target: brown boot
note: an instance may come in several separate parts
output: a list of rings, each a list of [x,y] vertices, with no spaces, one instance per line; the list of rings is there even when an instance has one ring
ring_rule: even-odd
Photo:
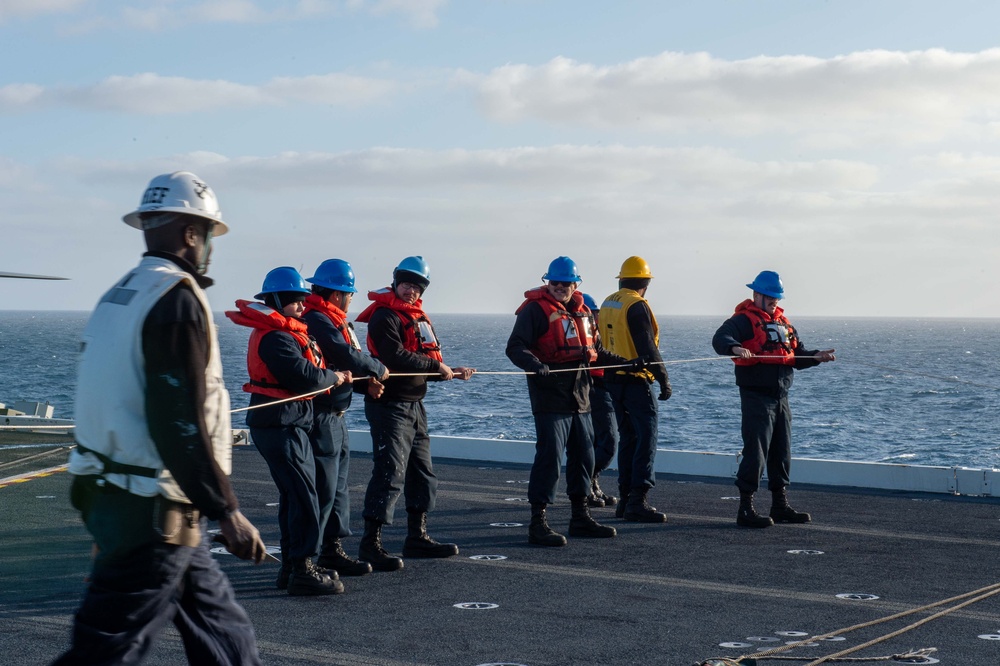
[[[352,558],[345,553],[339,539],[324,546],[321,555],[316,562],[319,567],[336,571],[340,576],[359,576],[368,574],[372,572],[372,566],[367,562],[363,562]]]
[[[627,505],[631,490],[629,486],[621,484],[620,483],[619,488],[621,499],[616,506],[615,513],[616,517],[620,519],[624,519]]]
[[[625,521],[631,522],[654,523],[663,523],[667,521],[667,515],[657,511],[656,508],[649,505],[647,499],[649,487],[644,486],[631,489],[623,516]]]
[[[292,596],[314,596],[340,594],[344,592],[344,588],[335,571],[324,570],[318,569],[308,557],[292,561],[292,569],[287,588],[287,593]]]
[[[797,511],[790,507],[787,498],[787,487],[780,487],[782,488],[772,490],[772,505],[770,511],[770,517],[775,523],[782,522],[787,523],[802,524],[811,522],[811,517],[809,513]]]
[[[569,527],[569,536],[574,537],[597,538],[608,538],[616,536],[617,532],[614,527],[601,525],[594,520],[590,514],[586,499],[582,497],[571,497],[572,511]]]
[[[598,482],[598,478],[601,472],[595,472],[592,478],[591,488],[593,496],[603,500],[605,506],[610,507],[618,505],[618,498],[608,494],[602,490]]]
[[[774,525],[773,519],[768,517],[759,515],[756,511],[753,502],[754,493],[750,492],[740,491],[740,505],[737,517],[737,525],[741,527],[764,528]]]
[[[408,535],[405,540],[402,553],[404,557],[415,558],[447,558],[458,554],[459,550],[457,544],[445,543],[440,543],[431,538],[426,531],[426,513],[408,513]]]
[[[531,504],[532,515],[528,533],[528,540],[531,544],[548,547],[559,547],[564,546],[568,543],[565,537],[551,529],[547,523],[545,510],[546,504]]]
[[[390,555],[384,548],[381,541],[381,523],[374,520],[366,519],[364,532],[359,548],[359,559],[369,563],[375,571],[393,571],[403,568],[404,564],[403,559]]]

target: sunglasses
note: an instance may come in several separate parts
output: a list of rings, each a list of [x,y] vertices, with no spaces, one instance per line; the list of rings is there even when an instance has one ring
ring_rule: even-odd
[[[577,285],[575,282],[563,281],[554,281],[550,280],[548,284],[558,287],[569,287]]]

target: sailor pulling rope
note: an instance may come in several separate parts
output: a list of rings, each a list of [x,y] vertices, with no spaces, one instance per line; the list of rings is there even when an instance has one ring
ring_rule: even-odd
[[[901,374],[908,374],[996,390],[1000,390],[999,387],[961,379],[911,371],[865,362],[859,364]],[[730,355],[715,355],[717,356],[673,360],[647,363],[647,365],[671,365],[702,362],[736,358]],[[233,409],[230,413],[236,413],[267,406],[276,405],[281,403],[310,397],[324,392],[329,389],[325,388],[319,390],[256,406]],[[65,429],[75,427],[71,425],[55,425],[51,426],[31,425],[20,426],[12,425],[0,425],[0,430],[10,430]],[[533,375],[538,373],[523,371],[473,371],[478,375]],[[388,378],[397,377],[436,376],[439,373],[390,373]],[[630,365],[617,365],[591,366],[585,369],[615,369],[625,367],[630,367]],[[570,368],[566,369],[551,369],[549,373],[574,372],[580,372],[582,368]],[[358,377],[351,380],[355,382],[362,381],[368,381],[368,377]],[[755,358],[778,358],[765,355],[759,355]]]

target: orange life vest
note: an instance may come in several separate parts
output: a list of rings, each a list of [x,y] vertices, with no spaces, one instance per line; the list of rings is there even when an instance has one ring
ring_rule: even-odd
[[[591,312],[584,303],[581,292],[574,292],[568,304],[563,304],[551,296],[544,285],[525,292],[525,302],[516,310],[516,314],[531,302],[537,303],[542,309],[548,322],[548,329],[535,341],[535,347],[531,350],[542,363],[551,363],[594,362],[597,358],[595,343],[595,322]]]
[[[439,362],[443,362],[437,337],[430,320],[422,308],[422,302],[419,298],[411,305],[396,296],[395,291],[390,287],[368,292],[368,299],[374,302],[358,315],[356,322],[368,323],[375,311],[381,308],[387,308],[395,312],[403,323],[403,347],[408,351],[425,355]],[[372,356],[378,359],[378,353],[370,335],[367,338],[367,346]]]
[[[263,361],[259,354],[259,345],[264,335],[272,331],[281,331],[289,334],[300,346],[303,356],[318,367],[325,368],[323,357],[316,343],[308,334],[306,324],[296,319],[287,317],[272,308],[257,302],[244,300],[236,300],[237,311],[226,311],[225,315],[236,324],[252,328],[247,355],[247,367],[250,381],[243,386],[243,391],[280,399],[295,397],[297,394],[282,387]],[[299,399],[312,399],[311,396]]]
[[[796,331],[784,315],[782,308],[777,307],[773,317],[763,310],[757,307],[750,298],[736,306],[735,314],[742,314],[748,317],[752,325],[754,335],[751,339],[741,342],[742,346],[754,354],[756,358],[733,358],[735,364],[746,366],[760,363],[794,365],[795,361],[795,351],[800,346]]]
[[[590,373],[593,378],[599,379],[603,379],[605,372],[605,368],[600,368],[596,369],[591,369]],[[591,311],[594,319],[595,330],[599,331],[598,311]]]
[[[316,294],[309,294],[306,299],[305,304],[305,312],[315,311],[319,312],[327,317],[342,336],[347,344],[357,350],[361,349],[360,344],[354,332],[353,328],[347,320],[347,314],[342,310],[325,299]]]

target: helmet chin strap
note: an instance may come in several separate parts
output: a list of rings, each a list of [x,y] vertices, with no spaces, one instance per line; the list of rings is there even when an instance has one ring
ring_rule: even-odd
[[[206,275],[208,268],[209,258],[211,251],[211,242],[214,225],[213,223],[207,230],[204,244],[196,266],[196,270],[199,275]]]

